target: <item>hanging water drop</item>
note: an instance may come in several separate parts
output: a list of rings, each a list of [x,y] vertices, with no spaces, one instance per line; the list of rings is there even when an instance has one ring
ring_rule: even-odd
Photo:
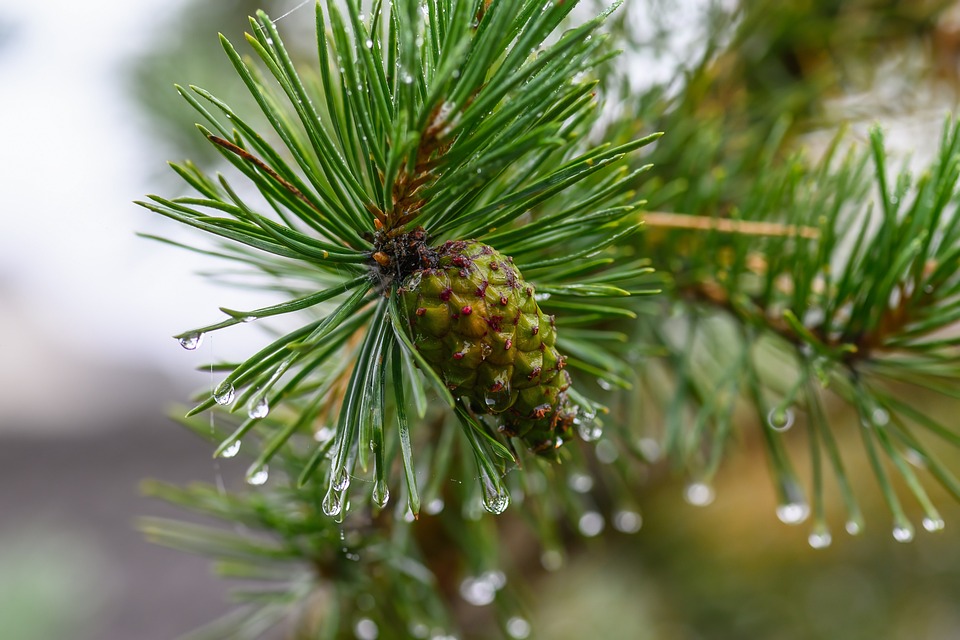
[[[514,397],[509,384],[509,380],[497,380],[493,386],[483,392],[484,402],[489,412],[494,413],[500,413],[507,410],[514,402]]]
[[[586,410],[580,408],[577,412],[573,422],[576,425],[579,437],[586,442],[593,442],[599,439],[603,433],[603,427],[602,422],[598,420],[594,411]]]
[[[331,427],[325,426],[319,429],[315,432],[313,437],[315,441],[319,443],[323,443],[327,442],[332,439],[335,433]]]
[[[892,531],[892,534],[895,540],[899,542],[904,543],[912,541],[914,537],[914,530],[912,526],[908,524],[895,525]]]
[[[332,476],[331,487],[335,490],[339,492],[345,491],[349,487],[351,478],[349,473],[345,467],[340,467]]]
[[[922,525],[925,530],[929,532],[936,532],[944,529],[945,523],[941,518],[937,517],[925,517],[922,521]]]
[[[376,640],[379,635],[379,629],[376,623],[372,620],[368,618],[362,618],[355,623],[354,631],[355,635],[358,640]]]
[[[389,488],[387,487],[386,483],[378,479],[374,484],[372,494],[372,498],[374,502],[378,507],[383,508],[388,504],[390,496]]]
[[[482,501],[484,509],[495,515],[501,514],[508,508],[510,501],[510,496],[508,491],[499,480],[491,478],[485,471],[481,471],[481,477]]]
[[[529,637],[532,629],[530,623],[525,619],[518,616],[514,616],[509,619],[506,624],[506,631],[510,637],[518,640],[522,640]]]
[[[832,537],[830,533],[824,529],[818,530],[811,533],[808,538],[808,542],[811,547],[815,549],[823,549],[829,547],[832,542]]]
[[[436,498],[431,500],[426,504],[425,509],[426,513],[430,515],[434,515],[438,514],[443,511],[445,504],[443,498]]]
[[[213,396],[215,401],[218,405],[225,406],[230,404],[234,401],[236,393],[235,388],[232,383],[225,381],[215,389]]]
[[[197,349],[202,343],[204,334],[200,332],[195,332],[179,338],[178,341],[181,347],[186,350],[192,351]]]
[[[611,439],[603,439],[596,444],[594,453],[598,461],[605,464],[612,464],[619,456],[619,450],[616,444]]]
[[[466,602],[475,606],[486,606],[494,601],[496,594],[496,588],[492,583],[482,577],[477,578],[469,577],[462,581],[459,590],[461,595]]]
[[[612,390],[613,386],[611,382],[603,378],[598,378],[597,383],[603,390],[608,391]]]
[[[771,429],[780,432],[784,432],[788,430],[793,426],[795,419],[795,415],[792,408],[788,407],[786,408],[776,408],[770,411],[768,415],[767,421]]]
[[[647,462],[655,462],[659,460],[662,454],[662,450],[658,441],[652,438],[642,438],[637,441],[637,448]]]
[[[581,534],[587,537],[593,537],[599,534],[603,531],[605,525],[603,517],[599,512],[593,511],[588,511],[581,516],[578,522],[578,528]]]
[[[845,525],[845,529],[849,535],[854,536],[859,535],[862,530],[862,525],[856,520],[848,520]]]
[[[260,397],[259,399],[255,398],[250,404],[248,408],[248,415],[250,419],[261,419],[267,416],[270,410],[268,401],[266,397]]]
[[[460,588],[460,592],[463,598],[468,602],[476,606],[484,606],[490,604],[494,600],[496,593],[506,585],[506,576],[502,571],[494,570],[484,572],[480,577],[468,577],[461,582]]]
[[[642,516],[637,512],[630,510],[620,510],[614,516],[613,522],[615,529],[623,533],[632,534],[636,533],[641,529],[642,523]]]
[[[246,478],[248,483],[255,486],[259,486],[264,484],[268,481],[269,473],[268,466],[264,465],[264,466],[249,471]]]
[[[241,440],[236,440],[228,447],[222,452],[221,457],[226,458],[232,458],[236,456],[239,452],[241,447]]]
[[[499,570],[490,570],[483,573],[481,578],[493,585],[496,590],[500,590],[506,585],[507,579],[505,573]]]
[[[792,502],[784,504],[778,505],[776,509],[776,514],[779,520],[784,523],[790,525],[795,525],[801,523],[806,520],[809,515],[810,510],[808,505],[803,502]]]
[[[365,44],[366,48],[371,49],[373,48],[374,43],[372,39],[366,39]]]
[[[587,474],[576,472],[571,474],[567,481],[570,488],[579,493],[587,493],[593,488],[594,484],[593,478]]]
[[[342,510],[342,498],[341,493],[331,486],[325,495],[321,505],[322,510],[327,516],[334,517],[338,516]]]
[[[888,412],[883,408],[877,407],[872,411],[871,417],[873,424],[880,427],[886,426],[889,422],[890,417]]]
[[[709,485],[702,482],[694,482],[687,485],[684,491],[684,497],[685,501],[694,506],[706,506],[712,503],[715,498],[715,490]]]
[[[540,561],[544,569],[548,571],[556,571],[563,567],[564,557],[560,551],[556,550],[546,550],[541,554]]]

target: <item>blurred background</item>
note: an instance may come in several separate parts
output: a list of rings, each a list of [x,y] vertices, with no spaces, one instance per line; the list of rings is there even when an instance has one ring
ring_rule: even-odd
[[[168,507],[138,497],[138,481],[151,476],[182,483],[222,477],[229,488],[242,473],[242,463],[212,462],[208,449],[164,416],[211,380],[196,365],[246,352],[255,329],[241,327],[209,337],[197,351],[184,351],[168,336],[218,318],[217,306],[243,308],[264,303],[251,292],[217,285],[195,274],[215,266],[196,255],[135,236],[136,232],[182,239],[181,231],[130,203],[148,193],[180,193],[163,160],[189,158],[209,165],[215,158],[191,125],[195,118],[173,90],[173,82],[200,84],[233,105],[246,100],[215,38],[218,31],[239,42],[249,14],[261,7],[280,20],[289,41],[306,43],[313,26],[311,2],[264,0],[2,1],[0,5],[0,384],[0,640],[147,640],[173,638],[226,611],[225,586],[210,574],[205,561],[144,543],[133,527],[137,515],[174,515]],[[531,617],[542,638],[705,638],[960,638],[960,546],[956,530],[960,509],[942,495],[947,531],[902,545],[890,538],[887,515],[865,469],[862,482],[868,528],[859,538],[836,537],[830,549],[814,551],[805,543],[808,531],[779,524],[761,452],[748,438],[716,483],[717,500],[702,509],[684,503],[682,480],[656,469],[637,501],[643,508],[643,527],[633,536],[608,531],[583,542],[564,571],[541,575]],[[816,147],[847,121],[854,137],[879,120],[904,161],[920,162],[934,149],[944,114],[956,110],[960,43],[960,8],[927,2],[797,1],[773,4],[794,12],[758,35],[744,72],[758,105],[773,112],[783,107],[773,89],[786,69],[827,98],[810,111],[801,142]],[[637,38],[658,46],[631,51],[622,64],[635,92],[668,78],[701,52],[697,18],[710,2],[627,2]],[[826,35],[809,16],[835,16],[839,6],[855,5],[856,31]],[[646,34],[648,4],[663,30]],[[883,42],[884,56],[860,41]]]

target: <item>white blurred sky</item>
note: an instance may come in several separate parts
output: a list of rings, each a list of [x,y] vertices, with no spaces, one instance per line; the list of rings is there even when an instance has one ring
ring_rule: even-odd
[[[134,236],[135,232],[172,230],[131,202],[156,189],[148,179],[164,167],[164,152],[154,149],[126,89],[123,64],[133,54],[143,50],[182,4],[182,0],[20,0],[0,0],[0,24],[13,38],[0,48],[0,355],[0,431],[29,410],[64,415],[112,401],[92,378],[119,367],[159,368],[182,377],[198,362],[235,350],[244,336],[217,336],[215,354],[209,344],[193,354],[180,349],[170,335],[222,317],[217,308],[222,305],[247,306],[243,294],[211,286],[193,273],[206,264],[198,257]]]

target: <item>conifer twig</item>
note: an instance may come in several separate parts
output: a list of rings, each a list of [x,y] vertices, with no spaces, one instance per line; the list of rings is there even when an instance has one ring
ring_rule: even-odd
[[[685,214],[672,212],[650,211],[643,213],[643,219],[648,227],[691,230],[696,231],[714,231],[722,233],[735,233],[745,235],[779,237],[797,237],[814,240],[819,239],[820,235],[819,229],[809,226],[762,221],[742,220]]]

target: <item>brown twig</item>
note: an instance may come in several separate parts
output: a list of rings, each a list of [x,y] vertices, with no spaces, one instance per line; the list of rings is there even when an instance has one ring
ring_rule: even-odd
[[[782,224],[773,222],[762,222],[703,216],[666,212],[645,212],[643,216],[646,224],[652,227],[706,231],[714,231],[722,233],[736,233],[745,235],[798,237],[806,239],[817,239],[821,236],[819,229],[807,226]]]

